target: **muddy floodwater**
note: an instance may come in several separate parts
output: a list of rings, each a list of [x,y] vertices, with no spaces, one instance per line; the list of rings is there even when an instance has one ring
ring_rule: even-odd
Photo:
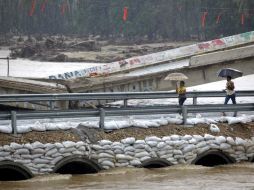
[[[73,190],[96,189],[108,189],[113,190],[126,189],[139,190],[143,189],[167,190],[171,189],[174,190],[186,189],[191,190],[197,189],[208,190],[254,190],[254,163],[242,163],[240,164],[236,164],[213,167],[207,167],[191,165],[180,165],[163,168],[154,169],[134,168],[121,168],[103,171],[97,174],[75,175],[46,175],[34,177],[33,179],[23,181],[9,182],[0,182],[0,190]]]

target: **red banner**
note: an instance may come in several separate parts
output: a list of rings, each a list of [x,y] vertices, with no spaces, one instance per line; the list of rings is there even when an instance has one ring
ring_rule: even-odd
[[[219,23],[221,19],[221,14],[219,14],[216,19],[216,24],[220,24]]]
[[[245,17],[243,13],[241,15],[241,24],[244,25]]]
[[[201,24],[203,28],[205,27],[206,17],[208,14],[207,10],[206,12],[203,12],[203,14],[201,18]]]
[[[124,7],[123,14],[123,21],[126,21],[128,16],[128,7]]]
[[[35,10],[36,4],[36,0],[32,0],[32,2],[31,7],[29,12],[29,16],[33,16]]]
[[[41,9],[40,7],[41,12],[45,12],[46,5],[48,0],[44,0],[44,1],[41,5]]]

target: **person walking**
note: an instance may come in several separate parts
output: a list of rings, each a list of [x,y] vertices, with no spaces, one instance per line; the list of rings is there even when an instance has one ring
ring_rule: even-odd
[[[225,92],[226,90],[226,95],[224,103],[225,105],[229,103],[228,102],[231,98],[232,103],[235,104],[236,104],[236,99],[234,82],[233,83],[232,78],[231,76],[227,76],[227,80],[226,87]],[[234,118],[237,114],[237,112],[234,112]],[[223,115],[225,116],[226,115],[223,111]]]
[[[178,95],[178,101],[180,106],[182,106],[184,103],[186,99],[186,90],[185,83],[184,81],[180,81],[180,83],[179,88],[176,82],[176,92]]]

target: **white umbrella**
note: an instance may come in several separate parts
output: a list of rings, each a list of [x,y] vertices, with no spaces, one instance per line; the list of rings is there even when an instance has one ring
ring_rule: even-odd
[[[167,75],[164,80],[168,80],[177,81],[187,80],[189,78],[187,76],[182,73],[171,73]]]

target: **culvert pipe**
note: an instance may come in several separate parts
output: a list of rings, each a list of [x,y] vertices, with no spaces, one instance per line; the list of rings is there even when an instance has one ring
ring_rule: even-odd
[[[0,164],[0,181],[16,181],[29,179],[33,177],[33,175],[31,171],[26,167],[19,163],[11,161],[1,161]]]
[[[94,161],[86,157],[82,156],[72,156],[64,158],[57,163],[53,171],[54,173],[67,174],[83,174],[96,173],[100,171],[101,169],[101,167]]]
[[[152,158],[147,160],[146,160],[138,167],[145,168],[158,168],[167,167],[172,165],[174,165],[165,159],[157,158]]]
[[[230,164],[235,162],[235,159],[231,157],[226,153],[221,151],[222,150],[209,150],[205,152],[198,155],[196,159],[192,161],[192,164],[199,165],[207,166],[212,167],[212,166],[221,165]]]

